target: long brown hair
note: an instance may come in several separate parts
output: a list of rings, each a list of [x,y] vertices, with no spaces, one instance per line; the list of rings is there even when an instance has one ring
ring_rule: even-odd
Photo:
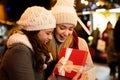
[[[34,52],[34,54],[33,54],[35,57],[36,62],[36,66],[35,66],[38,72],[39,71],[42,69],[43,69],[43,64],[48,62],[49,58],[50,58],[49,54],[49,50],[46,45],[41,43],[39,40],[38,36],[37,35],[39,31],[28,31],[22,30],[27,36],[29,40],[32,45]],[[42,56],[42,53],[46,56],[46,59],[45,62]]]

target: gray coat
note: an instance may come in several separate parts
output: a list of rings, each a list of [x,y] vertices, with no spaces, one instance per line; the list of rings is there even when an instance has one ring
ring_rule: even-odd
[[[15,35],[17,34],[13,35],[15,36],[10,37],[10,39],[8,39],[7,46],[8,48],[5,53],[3,57],[2,58],[0,69],[0,80],[45,80],[43,79],[44,71],[40,70],[42,71],[39,73],[37,72],[33,66],[34,66],[35,60],[33,55],[32,57],[33,52],[32,47],[28,40],[26,36],[22,34],[23,35],[19,34]]]

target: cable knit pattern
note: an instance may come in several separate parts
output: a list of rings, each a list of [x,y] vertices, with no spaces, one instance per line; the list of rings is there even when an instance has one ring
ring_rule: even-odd
[[[22,33],[14,33],[14,34],[10,36],[7,42],[7,47],[11,47],[13,45],[11,44],[17,43],[21,43],[27,46],[31,49],[33,50],[32,46],[29,41],[27,37],[27,36]]]
[[[32,7],[28,7],[24,12],[20,18],[17,22],[17,24],[19,24],[22,29],[29,31],[39,30],[51,28],[55,28],[56,26],[56,21],[53,15],[52,16],[52,12],[50,10],[46,10],[44,7],[34,6]]]
[[[57,24],[64,23],[70,23],[76,26],[77,24],[77,19],[78,17],[76,11],[74,7],[74,0],[58,0],[54,7],[52,7],[52,12],[55,17],[56,21]]]

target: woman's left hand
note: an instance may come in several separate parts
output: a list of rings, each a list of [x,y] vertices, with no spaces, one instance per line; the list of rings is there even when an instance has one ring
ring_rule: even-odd
[[[52,79],[56,76],[55,75],[53,72],[48,78],[47,80],[54,80]]]
[[[86,71],[82,71],[84,72],[82,73],[80,79],[77,80],[88,80],[88,75]]]
[[[88,80],[88,74],[86,70],[84,68],[82,72],[80,71],[76,73],[76,75],[71,79],[74,80]]]

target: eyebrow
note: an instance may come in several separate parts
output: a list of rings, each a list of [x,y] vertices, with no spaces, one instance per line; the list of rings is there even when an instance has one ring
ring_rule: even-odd
[[[54,32],[52,31],[44,31],[47,32]]]

